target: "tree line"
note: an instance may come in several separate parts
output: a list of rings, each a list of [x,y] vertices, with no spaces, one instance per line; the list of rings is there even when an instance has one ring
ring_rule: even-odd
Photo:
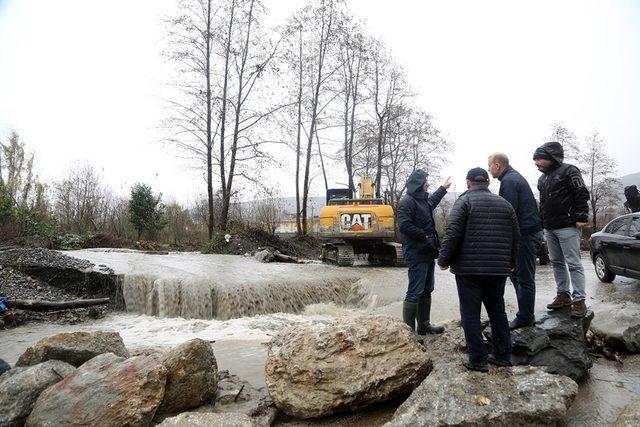
[[[357,175],[368,174],[374,178],[376,195],[395,205],[404,192],[404,181],[409,170],[425,166],[436,173],[446,161],[445,154],[452,145],[434,124],[432,116],[415,103],[415,94],[405,72],[381,39],[369,34],[364,23],[357,19],[343,0],[311,0],[294,12],[278,27],[266,26],[268,12],[261,0],[179,0],[179,14],[168,19],[168,47],[164,55],[174,67],[173,92],[166,98],[171,112],[162,125],[167,133],[167,140],[201,167],[207,190],[208,232],[210,238],[215,228],[225,230],[228,226],[230,208],[239,180],[260,183],[256,170],[287,165],[295,181],[297,233],[308,234],[308,202],[313,180],[321,179],[326,190],[333,177],[328,176],[329,165],[339,165],[347,179],[347,186],[355,192]],[[216,217],[215,199],[221,202],[220,214]]]

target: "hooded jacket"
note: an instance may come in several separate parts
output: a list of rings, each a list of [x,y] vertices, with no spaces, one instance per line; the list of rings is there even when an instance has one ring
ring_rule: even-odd
[[[443,246],[437,263],[442,266],[450,266],[451,272],[457,275],[494,275],[505,276],[509,274],[516,261],[517,243],[520,236],[516,214],[511,204],[501,197],[491,193],[486,186],[476,185],[461,195],[455,203],[449,215]]]
[[[398,207],[397,218],[403,249],[404,258],[407,264],[412,264],[424,262],[438,258],[439,241],[432,212],[437,207],[447,190],[441,186],[430,196],[423,188],[428,176],[425,171],[419,169],[411,173],[406,183],[407,192],[401,200]]]
[[[500,176],[499,179],[501,183],[499,191],[499,195],[507,200],[514,207],[518,221],[521,235],[531,235],[542,230],[538,206],[530,186],[526,179],[512,167],[508,166]]]
[[[580,170],[572,165],[563,163],[564,155],[562,145],[557,142],[547,142],[538,148],[550,156],[554,160],[550,170],[543,172],[538,181],[538,189],[540,193],[540,214],[544,229],[557,229],[576,226],[576,222],[588,222],[589,207],[588,209],[589,192],[583,180]]]

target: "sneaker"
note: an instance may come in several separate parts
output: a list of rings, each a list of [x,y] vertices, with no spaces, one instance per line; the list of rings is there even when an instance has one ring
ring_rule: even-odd
[[[573,303],[572,306],[570,313],[571,318],[582,318],[586,315],[587,309],[587,308],[586,304],[584,300],[580,300]]]
[[[534,322],[527,324],[522,323],[516,319],[515,319],[509,322],[509,329],[512,330],[513,330],[525,327],[533,326],[536,323]]]
[[[466,361],[468,362],[463,362],[464,367],[469,370],[481,372],[485,372],[483,373],[489,372],[489,367],[487,363],[473,363]]]
[[[492,364],[499,367],[508,367],[513,366],[512,362],[510,360],[498,359],[494,356],[489,354],[488,359],[488,363]]]
[[[563,309],[561,308],[567,307],[572,305],[572,301],[571,296],[567,293],[562,292],[564,293],[558,293],[552,303],[547,305],[547,309],[554,310]]]

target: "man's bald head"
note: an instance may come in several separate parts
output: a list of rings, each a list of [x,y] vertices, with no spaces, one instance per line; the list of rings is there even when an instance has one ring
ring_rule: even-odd
[[[491,174],[494,178],[500,177],[504,171],[509,165],[509,160],[506,154],[498,152],[491,154],[488,158],[488,169]]]

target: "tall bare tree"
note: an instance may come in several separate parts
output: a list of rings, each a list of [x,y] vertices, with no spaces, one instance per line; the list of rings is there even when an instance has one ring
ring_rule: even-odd
[[[576,161],[580,150],[579,147],[580,144],[575,134],[568,129],[564,124],[560,122],[552,123],[548,141],[555,141],[560,143],[563,147],[565,160],[569,162]]]
[[[178,0],[179,13],[168,21],[169,26],[168,35],[169,47],[165,55],[176,65],[179,78],[175,79],[178,92],[168,102],[172,115],[165,123],[173,132],[168,139],[186,152],[188,159],[194,160],[203,165],[208,199],[208,236],[211,240],[214,227],[214,171],[213,155],[215,139],[220,122],[213,112],[220,97],[214,94],[214,43],[216,35],[216,20],[219,10],[212,0]]]
[[[577,159],[586,179],[586,183],[589,188],[590,196],[590,206],[594,231],[598,230],[600,214],[607,210],[609,207],[620,204],[620,196],[622,185],[620,181],[614,177],[617,169],[615,160],[608,154],[606,144],[597,131],[595,131],[586,138],[583,145],[578,153]]]
[[[375,182],[376,188],[376,196],[381,198],[384,150],[388,131],[391,123],[390,116],[394,108],[398,108],[403,99],[408,95],[406,88],[406,83],[403,70],[394,62],[383,46],[381,41],[377,40],[374,44],[371,57],[372,63],[373,82],[372,83],[373,105],[377,127],[377,158]]]

